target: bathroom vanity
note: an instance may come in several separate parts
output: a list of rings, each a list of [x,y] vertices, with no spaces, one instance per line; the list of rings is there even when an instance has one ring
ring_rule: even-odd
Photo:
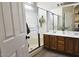
[[[44,42],[44,47],[49,49],[53,49],[52,50],[64,53],[75,55],[79,55],[79,33],[78,32],[70,31],[63,31],[65,32],[61,31],[56,31],[56,33],[54,33],[51,31],[43,34]]]

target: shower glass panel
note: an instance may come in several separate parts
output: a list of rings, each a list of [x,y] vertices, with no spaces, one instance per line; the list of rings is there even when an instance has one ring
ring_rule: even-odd
[[[40,8],[38,8],[38,19],[39,27],[40,39],[40,46],[44,45],[43,44],[43,33],[47,32],[47,11],[44,10]]]
[[[37,20],[37,7],[36,7],[29,5],[25,4],[26,17],[26,22],[28,25],[30,29],[30,35],[29,33],[30,39],[28,39],[29,47],[29,52],[37,48],[38,46],[38,28],[37,23],[38,25]]]

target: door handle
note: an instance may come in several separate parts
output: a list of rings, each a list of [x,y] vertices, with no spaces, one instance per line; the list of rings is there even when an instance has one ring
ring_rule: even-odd
[[[26,39],[29,39],[30,37],[31,36],[26,36]]]

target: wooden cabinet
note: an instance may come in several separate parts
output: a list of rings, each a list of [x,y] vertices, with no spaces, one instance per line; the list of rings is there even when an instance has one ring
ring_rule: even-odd
[[[77,38],[65,37],[61,36],[49,35],[44,35],[44,47],[54,50],[65,53],[67,53],[75,55],[79,55],[79,39]]]
[[[57,37],[57,50],[60,51],[64,51],[64,37],[59,37],[61,36]]]
[[[75,39],[67,37],[65,39],[65,52],[68,53],[73,53],[74,51],[74,41],[73,40]]]
[[[56,36],[52,36],[51,34],[50,39],[50,48],[52,49],[56,49],[57,47],[57,40]]]
[[[50,44],[49,45],[50,41],[49,43],[50,39],[50,36],[48,35],[44,35],[44,47],[49,48],[51,47],[49,46]]]

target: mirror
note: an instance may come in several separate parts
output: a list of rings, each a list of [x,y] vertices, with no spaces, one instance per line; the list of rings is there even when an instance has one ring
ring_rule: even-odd
[[[75,18],[74,23],[74,27],[76,31],[79,31],[78,26],[79,28],[79,5],[77,5],[76,7],[75,5],[74,12]]]
[[[79,31],[79,5],[71,5],[73,6],[68,6],[62,7],[62,25],[61,30],[70,31]],[[59,23],[60,23],[60,22],[59,21]]]
[[[73,6],[69,6],[67,7],[63,7],[63,23],[64,21],[63,25],[65,31],[66,30],[70,31],[74,30],[74,7]]]

